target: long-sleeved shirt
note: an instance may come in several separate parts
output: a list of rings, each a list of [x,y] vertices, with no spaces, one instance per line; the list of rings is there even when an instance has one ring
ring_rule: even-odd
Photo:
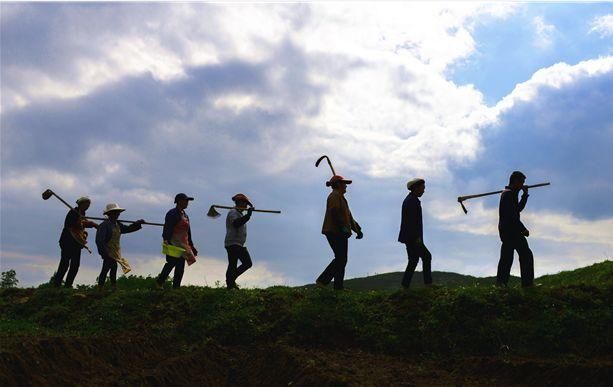
[[[401,223],[398,239],[399,242],[407,244],[415,243],[419,239],[423,240],[423,224],[421,203],[418,197],[411,192],[407,195],[402,204]]]
[[[109,255],[107,247],[108,242],[111,240],[113,229],[117,225],[119,225],[121,235],[122,234],[130,233],[138,230],[142,228],[142,225],[134,223],[127,226],[119,222],[106,219],[99,225],[96,234],[96,243],[98,251],[102,258],[106,259]]]
[[[164,241],[171,241],[174,230],[176,225],[180,220],[183,215],[189,222],[189,218],[185,211],[179,209],[175,207],[167,212],[165,219],[162,236]],[[187,234],[188,232],[188,240],[190,245],[193,246],[193,243],[191,233],[191,227],[188,227]]]
[[[250,220],[250,215],[244,215],[239,211],[235,209],[229,211],[226,220],[226,234],[224,242],[224,246],[228,247],[233,245],[244,246],[247,236],[247,228],[246,223]]]
[[[353,218],[346,199],[343,194],[333,190],[328,196],[326,206],[326,211],[322,228],[322,234],[341,234],[346,232],[347,236],[351,236],[351,230],[358,232],[361,229],[359,225]]]
[[[507,186],[501,195],[499,207],[499,226],[498,224],[500,238],[519,236],[526,228],[520,220],[520,213],[526,205],[529,194],[523,194],[520,200],[518,202],[518,196],[519,190],[512,190]]]

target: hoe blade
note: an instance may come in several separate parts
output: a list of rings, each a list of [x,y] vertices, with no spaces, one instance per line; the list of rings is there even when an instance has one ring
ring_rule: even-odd
[[[48,200],[53,194],[53,193],[49,188],[42,193],[42,196],[43,200]]]
[[[211,206],[208,212],[207,211],[207,216],[213,218],[217,218],[221,216],[221,215],[215,208],[215,206]]]

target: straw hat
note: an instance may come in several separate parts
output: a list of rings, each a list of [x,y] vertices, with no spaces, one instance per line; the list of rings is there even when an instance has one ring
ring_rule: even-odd
[[[106,205],[106,208],[103,212],[104,215],[107,215],[109,212],[116,211],[122,212],[126,210],[125,209],[120,207],[119,206],[117,203],[110,203]]]

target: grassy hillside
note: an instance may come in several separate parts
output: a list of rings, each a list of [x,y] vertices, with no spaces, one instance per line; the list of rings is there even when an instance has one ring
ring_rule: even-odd
[[[330,360],[349,355],[346,351],[359,351],[348,361],[365,366],[385,356],[381,368],[407,356],[417,362],[460,362],[467,359],[499,359],[506,368],[514,358],[563,359],[565,363],[607,357],[613,350],[613,282],[610,274],[613,262],[607,261],[589,267],[542,278],[545,286],[523,290],[519,287],[504,289],[488,286],[463,286],[413,289],[409,291],[354,291],[336,292],[330,289],[278,287],[233,291],[217,288],[187,287],[177,290],[155,290],[152,278],[132,277],[120,279],[117,292],[101,291],[88,286],[73,290],[44,288],[36,289],[10,289],[0,291],[0,373],[6,378],[4,385],[19,384],[20,379],[47,367],[53,373],[62,358],[99,359],[83,369],[97,369],[101,384],[108,384],[109,367],[142,362],[146,358],[157,365],[161,359],[176,358],[177,364],[209,362],[210,367],[185,379],[187,384],[237,363],[271,361],[273,373],[294,366],[305,384],[322,384],[303,375],[304,367],[334,367],[358,384],[370,377],[376,385],[379,376],[361,376],[359,367],[348,370]],[[146,382],[151,375],[163,371],[151,365],[142,364],[148,371],[132,382],[136,384],[172,383],[166,376]],[[605,379],[611,364],[607,363],[595,371],[571,368],[568,375],[594,375],[596,381]],[[292,358],[269,359],[271,353],[285,353]],[[531,359],[531,371],[546,378],[554,377],[537,370]],[[237,384],[227,374],[222,372],[223,384]],[[284,375],[280,380],[286,385],[297,375]],[[344,384],[335,371],[331,384]],[[116,375],[134,375],[134,367]],[[395,371],[389,371],[386,377],[396,381]],[[565,380],[566,374],[556,374],[557,380]],[[188,367],[182,377],[196,371]],[[178,377],[176,368],[168,367]],[[406,368],[399,363],[398,370]]]
[[[597,286],[602,286],[611,285],[613,282],[613,261],[608,260],[586,267],[577,269],[570,271],[564,271],[554,275],[546,275],[537,279],[537,282],[547,286],[562,286],[586,284]]]

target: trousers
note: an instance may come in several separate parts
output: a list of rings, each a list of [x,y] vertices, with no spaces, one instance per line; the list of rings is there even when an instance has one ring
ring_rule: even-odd
[[[317,279],[317,282],[327,285],[334,279],[334,289],[340,290],[344,288],[344,282],[345,270],[348,259],[348,239],[346,235],[342,234],[325,234],[329,244],[334,254],[334,258]]]
[[[228,254],[228,265],[226,273],[226,283],[228,287],[232,287],[236,285],[236,279],[247,270],[252,267],[252,261],[249,253],[246,247],[242,246],[234,245],[229,246],[225,246]],[[239,259],[241,263],[241,265],[237,267]]]
[[[522,235],[517,235],[515,236],[508,236],[501,238],[502,242],[500,253],[500,258],[497,271],[497,284],[507,285],[510,276],[510,272],[514,257],[514,251],[518,251],[522,286],[527,287],[533,285],[534,277],[534,261],[533,254],[528,244],[526,237]]]
[[[105,284],[107,275],[110,271],[110,281],[112,285],[116,284],[116,280],[118,264],[114,259],[110,258],[105,258],[107,259],[103,259],[103,265],[100,273],[98,279],[98,284],[101,288]]]
[[[59,265],[55,276],[53,282],[55,287],[60,287],[64,276],[68,272],[65,283],[66,288],[72,287],[72,285],[76,276],[80,266],[81,248],[80,247],[76,248],[61,248],[61,257]]]
[[[431,254],[425,245],[417,246],[406,244],[406,247],[408,259],[408,263],[403,276],[401,285],[405,288],[409,287],[420,257],[422,260],[422,264],[424,284],[432,284],[431,265],[432,254]]]
[[[169,256],[166,256],[166,262],[160,274],[157,279],[158,284],[163,284],[166,280],[174,267],[173,286],[174,289],[180,288],[182,279],[184,272],[185,264],[186,260],[182,258],[177,258]]]

